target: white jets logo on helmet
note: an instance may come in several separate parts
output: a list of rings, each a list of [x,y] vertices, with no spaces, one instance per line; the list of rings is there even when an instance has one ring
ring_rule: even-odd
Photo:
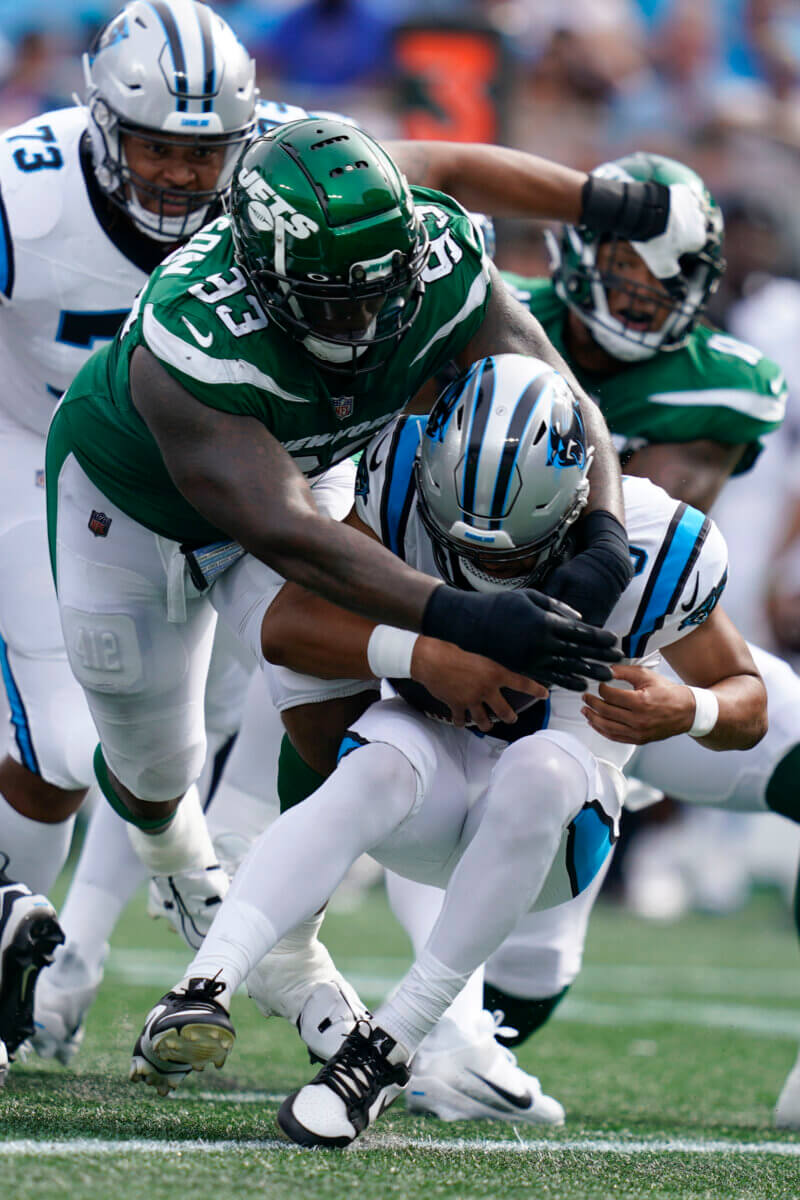
[[[313,219],[299,212],[281,196],[275,192],[256,171],[243,168],[239,175],[239,182],[251,199],[247,209],[247,216],[254,229],[266,231],[282,227],[296,238],[305,239],[318,230],[319,226]]]

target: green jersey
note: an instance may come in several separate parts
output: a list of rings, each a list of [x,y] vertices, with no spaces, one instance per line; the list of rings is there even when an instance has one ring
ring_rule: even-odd
[[[680,443],[703,439],[746,446],[735,473],[750,469],[761,450],[761,437],[779,426],[785,414],[787,387],[780,368],[754,348],[722,332],[696,326],[684,347],[635,363],[621,363],[618,371],[610,375],[600,375],[580,369],[565,350],[564,333],[568,311],[548,279],[528,279],[503,271],[503,277],[512,291],[540,322],[549,339],[569,364],[581,385],[598,403],[620,451],[630,451],[649,443]]]
[[[77,375],[56,412],[48,440],[48,474],[52,488],[65,457],[72,452],[87,475],[115,505],[156,533],[194,546],[226,537],[185,500],[172,482],[152,434],[133,405],[129,385],[130,358],[136,346],[143,345],[198,402],[224,412],[256,418],[283,445],[303,473],[312,478],[367,444],[376,431],[398,414],[427,379],[464,348],[482,324],[490,293],[487,263],[472,224],[458,204],[437,192],[414,188],[414,201],[431,239],[431,254],[422,276],[425,288],[415,320],[379,371],[347,376],[329,371],[267,317],[246,275],[235,262],[229,218],[214,221],[169,256],[152,274],[115,341],[94,354]]]

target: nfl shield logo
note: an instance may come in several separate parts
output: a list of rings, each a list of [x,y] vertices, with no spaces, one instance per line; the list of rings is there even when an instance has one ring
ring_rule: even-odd
[[[88,523],[88,527],[95,537],[106,537],[113,519],[109,517],[104,513],[92,510]]]
[[[354,401],[354,397],[351,395],[347,396],[331,397],[330,400],[334,413],[339,420],[343,420],[348,418],[353,414]]]

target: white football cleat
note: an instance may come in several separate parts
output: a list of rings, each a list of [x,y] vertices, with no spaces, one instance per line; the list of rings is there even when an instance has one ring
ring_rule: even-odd
[[[224,984],[213,979],[191,978],[163,996],[150,1012],[134,1047],[129,1076],[132,1082],[143,1081],[164,1095],[175,1089],[192,1070],[202,1071],[209,1061],[221,1069],[235,1038],[235,1032],[226,1007],[216,999],[227,991]]]
[[[207,867],[164,876],[153,876],[151,894],[154,889],[160,903],[160,908],[152,895],[148,902],[148,913],[152,916],[165,916],[191,949],[199,950],[229,886],[229,875],[218,863]]]
[[[55,911],[46,896],[34,894],[23,884],[10,881],[0,873],[0,984],[0,1039],[4,1042],[8,1056],[12,1059],[18,1049],[34,1032],[33,1010],[35,985],[42,969],[52,962],[56,947],[65,941]]]
[[[513,1053],[495,1040],[497,1028],[493,1015],[483,1010],[476,1025],[474,1035],[470,1037],[448,1018],[443,1018],[421,1045],[414,1058],[410,1082],[406,1094],[406,1104],[409,1111],[434,1115],[445,1121],[486,1119],[554,1126],[563,1125],[566,1111],[557,1100],[544,1094],[538,1079],[520,1068]]]
[[[314,938],[289,952],[281,950],[281,941],[247,976],[246,985],[248,993],[264,1016],[281,1015],[295,1025],[315,1060],[325,1062],[338,1050],[342,1042],[352,1031],[358,1021],[369,1017],[369,1013],[354,989],[337,970],[327,949],[318,939]]]
[[[34,1001],[34,1034],[30,1040],[36,1053],[44,1059],[54,1058],[66,1067],[76,1055],[84,1038],[86,1016],[94,1001],[103,978],[103,965],[109,949],[106,943],[99,963],[92,968],[81,955],[76,944],[68,944],[57,950],[53,964],[43,971],[37,984]]]
[[[800,1052],[797,1059],[784,1084],[774,1110],[774,1123],[776,1128],[800,1130]]]
[[[336,1053],[309,1084],[288,1096],[281,1106],[277,1116],[278,1125],[290,1140],[305,1147],[343,1148],[356,1139],[400,1094],[409,1079],[408,1051],[380,1028],[367,1021],[360,1021]]]

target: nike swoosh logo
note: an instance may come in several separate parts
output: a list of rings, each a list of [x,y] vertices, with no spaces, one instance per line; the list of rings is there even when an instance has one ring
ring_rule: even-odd
[[[501,1087],[493,1083],[488,1079],[474,1071],[470,1070],[468,1072],[490,1089],[502,1099],[514,1107],[521,1110],[529,1109],[533,1102],[533,1098],[530,1092],[525,1092],[520,1095],[512,1093]]]
[[[201,347],[206,348],[210,347],[213,341],[213,333],[203,334],[183,315],[182,320],[189,331]]]
[[[681,603],[680,607],[682,611],[689,612],[694,608],[697,598],[699,586],[699,570],[695,578],[695,586],[690,600],[686,603]]]

